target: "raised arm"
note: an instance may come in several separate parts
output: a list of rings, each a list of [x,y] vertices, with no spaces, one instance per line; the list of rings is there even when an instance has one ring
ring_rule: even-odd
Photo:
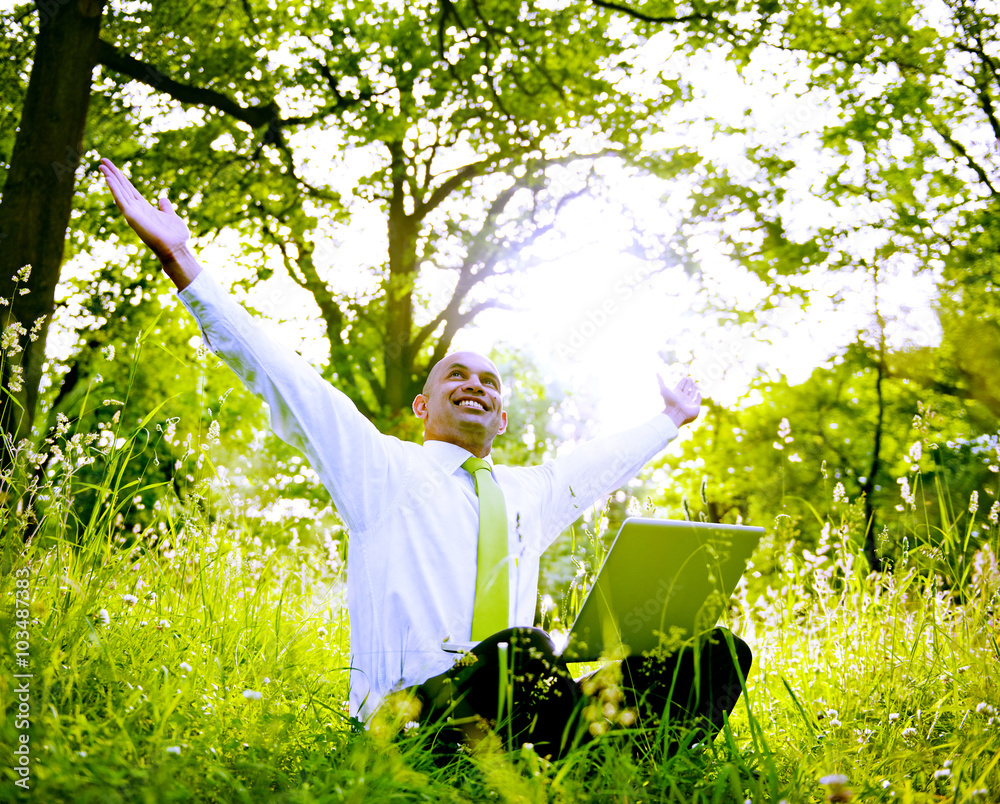
[[[188,246],[189,232],[187,225],[176,213],[167,197],[160,197],[157,208],[150,204],[134,187],[126,176],[109,160],[105,158],[100,163],[100,170],[103,175],[116,203],[129,225],[158,258],[164,271],[179,290],[183,290],[203,269]]]
[[[547,533],[554,534],[565,528],[596,501],[628,482],[650,460],[678,435],[678,428],[696,419],[700,410],[701,395],[694,381],[686,376],[674,385],[668,385],[659,377],[660,389],[664,405],[663,412],[644,424],[616,434],[598,438],[580,445],[570,453],[526,471],[536,473],[536,482],[546,488],[547,507],[542,512]]]
[[[399,475],[408,471],[400,442],[383,435],[360,413],[350,399],[325,380],[307,361],[293,350],[272,340],[244,309],[216,283],[210,271],[204,271],[187,245],[189,230],[166,199],[160,200],[158,209],[149,204],[110,161],[102,159],[101,170],[129,225],[158,257],[165,271],[178,288],[178,298],[197,320],[205,344],[238,375],[245,385],[268,404],[272,429],[280,438],[308,455],[311,465],[329,491],[340,515],[355,532],[362,532],[391,506]]]

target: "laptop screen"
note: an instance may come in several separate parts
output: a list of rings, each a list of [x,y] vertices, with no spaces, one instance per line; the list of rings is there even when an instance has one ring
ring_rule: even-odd
[[[687,645],[714,628],[746,568],[746,564],[764,532],[763,528],[695,522],[631,518],[624,522],[571,629],[563,656],[569,661],[584,662],[605,658],[615,659],[653,651],[672,651]]]

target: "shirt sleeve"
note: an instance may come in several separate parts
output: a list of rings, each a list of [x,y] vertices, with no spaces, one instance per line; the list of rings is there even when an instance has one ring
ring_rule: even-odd
[[[366,531],[391,504],[390,493],[401,486],[396,479],[405,469],[405,457],[399,440],[380,433],[347,396],[333,387],[298,352],[272,341],[243,307],[222,289],[208,271],[204,270],[177,296],[197,321],[206,346],[237,374],[245,386],[269,405],[272,430],[283,440],[306,454],[331,496],[339,513],[354,532]]]
[[[641,468],[678,435],[678,429],[672,420],[663,413],[641,425],[614,435],[598,438],[580,445],[569,454],[547,462],[528,471],[539,473],[536,479],[543,492],[542,503],[542,518],[544,538],[543,550],[561,532],[594,503],[622,486],[637,474]]]

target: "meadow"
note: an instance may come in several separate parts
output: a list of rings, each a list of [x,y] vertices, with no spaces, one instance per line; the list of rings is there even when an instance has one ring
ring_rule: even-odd
[[[116,517],[138,488],[120,488],[135,436],[100,441],[70,432],[68,423],[47,450],[63,460],[39,481],[26,480],[42,457],[22,444],[18,466],[6,475],[0,522],[3,532],[0,621],[3,799],[49,802],[255,801],[752,802],[1000,802],[1000,697],[998,687],[997,605],[1000,601],[996,504],[980,512],[977,499],[941,533],[936,555],[904,554],[889,572],[870,574],[860,549],[858,505],[816,499],[816,510],[832,512],[809,523],[767,522],[768,535],[727,615],[727,622],[754,649],[755,665],[733,717],[714,743],[663,752],[664,735],[618,731],[552,763],[527,746],[512,754],[486,747],[439,768],[424,748],[426,736],[412,728],[399,740],[354,727],[347,709],[348,624],[343,599],[343,567],[336,550],[262,543],[217,480],[207,480],[183,503],[164,495],[152,528],[135,535],[116,528]],[[73,522],[74,468],[97,458],[107,466],[92,517],[87,523]],[[816,551],[795,549],[795,529],[810,527],[820,532]],[[31,524],[36,502],[45,520]],[[61,537],[73,523],[74,542]]]

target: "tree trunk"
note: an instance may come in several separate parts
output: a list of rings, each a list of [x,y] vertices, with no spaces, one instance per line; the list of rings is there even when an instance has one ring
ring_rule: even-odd
[[[386,285],[386,315],[383,354],[385,377],[383,408],[391,417],[397,415],[413,401],[408,397],[413,386],[412,370],[414,357],[412,353],[413,329],[413,293],[417,272],[416,246],[418,225],[413,215],[407,214],[404,204],[406,191],[405,156],[401,143],[394,143],[389,146],[392,157],[391,170],[392,195],[390,199],[388,221],[388,279]]]
[[[881,443],[883,434],[885,408],[883,386],[886,372],[884,348],[880,348],[876,366],[876,381],[877,415],[873,439],[872,460],[862,489],[866,518],[865,551],[871,570],[882,570],[882,563],[878,556],[876,543],[877,533],[876,509],[873,501],[876,485],[876,477],[881,468]]]
[[[80,161],[94,67],[97,62],[99,35],[105,0],[72,0],[60,2],[38,2],[39,26],[29,83],[0,206],[0,297],[11,301],[0,313],[3,329],[18,323],[26,333],[19,338],[22,351],[4,356],[2,382],[6,393],[0,394],[0,426],[14,444],[31,433],[45,353],[45,340],[54,307],[54,293],[59,277],[74,194],[76,169]],[[13,278],[25,265],[31,265],[30,278],[19,283]],[[0,447],[0,467],[7,466],[12,457],[5,446]],[[20,382],[11,375],[19,370],[24,374]]]

